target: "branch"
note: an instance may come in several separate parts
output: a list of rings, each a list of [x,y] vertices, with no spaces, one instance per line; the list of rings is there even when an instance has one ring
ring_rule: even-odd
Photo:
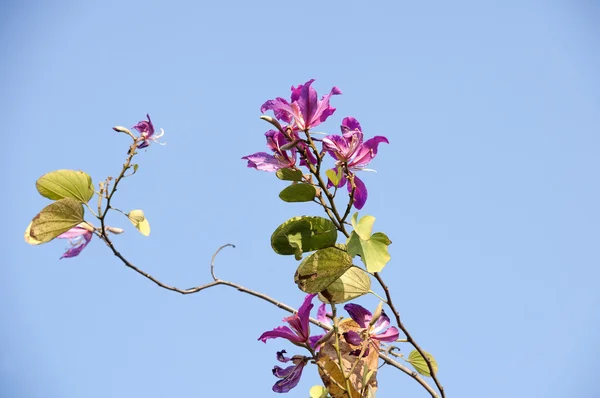
[[[400,316],[398,311],[395,307],[392,301],[388,286],[384,282],[382,278],[376,271],[374,275],[383,289],[385,293],[388,305],[394,314],[398,326],[405,335],[407,340],[419,353],[424,359],[426,363],[431,376],[441,394],[441,398],[445,398],[445,393],[443,387],[438,380],[430,359],[415,341],[401,321]]]
[[[124,265],[146,278],[150,280],[160,287],[170,291],[176,292],[184,295],[197,293],[208,288],[219,285],[223,285],[231,287],[239,291],[256,297],[274,305],[279,308],[291,313],[298,312],[295,308],[276,300],[265,294],[253,290],[232,282],[220,279],[215,275],[214,268],[214,264],[217,254],[226,247],[236,247],[232,244],[226,244],[218,248],[211,258],[211,274],[213,278],[213,282],[186,289],[182,289],[166,284],[144,271],[137,267],[126,259],[121,253],[117,251],[112,242],[107,236],[100,236],[115,256],[119,258]],[[436,393],[418,373],[413,371],[382,353],[379,353],[379,357],[388,364],[400,370],[414,379],[426,389],[431,395],[434,398],[438,397]],[[309,318],[311,323],[325,330],[331,330],[332,326],[321,322],[313,318]]]

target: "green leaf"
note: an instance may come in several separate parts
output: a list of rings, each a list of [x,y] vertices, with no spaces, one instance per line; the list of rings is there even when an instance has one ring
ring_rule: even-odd
[[[279,196],[283,201],[288,202],[305,202],[312,201],[316,195],[316,191],[315,187],[309,184],[294,184],[287,187],[280,192]]]
[[[431,377],[427,364],[425,360],[417,350],[413,350],[409,355],[407,361],[414,367],[416,371],[422,375]],[[430,361],[434,372],[437,374],[438,368],[437,363],[432,355],[427,352],[423,351]]]
[[[71,198],[86,203],[94,196],[94,188],[91,177],[86,172],[71,170],[58,170],[47,174],[39,178],[36,183],[36,188],[41,195],[52,200],[59,200],[65,198]]]
[[[362,261],[365,265],[368,271],[372,273],[376,272],[380,272],[391,258],[388,251],[388,246],[392,243],[384,233],[379,232],[374,234],[367,240],[362,239],[354,230],[347,241],[348,253],[352,256],[360,255]]]
[[[301,170],[295,170],[287,168],[283,168],[285,169],[281,169],[277,170],[276,175],[279,179],[289,181],[298,181],[296,182],[302,181],[303,174]]]
[[[294,255],[298,260],[302,258],[302,253],[316,250],[328,247],[334,246],[337,239],[337,230],[334,224],[329,220],[321,217],[302,216],[292,218],[286,221],[275,230],[271,237],[271,244],[274,251],[279,254],[284,255]]]
[[[349,269],[338,279],[332,283],[324,290],[319,294],[319,298],[326,303],[342,303],[361,296],[367,293],[371,290],[371,281],[369,275],[359,267],[354,266]]]
[[[136,173],[139,167],[139,165],[137,164],[132,164],[133,170],[133,171],[132,175]]]
[[[127,215],[132,224],[138,229],[141,234],[145,236],[149,236],[150,232],[150,226],[148,221],[145,217],[143,210],[131,210]]]
[[[368,240],[371,235],[373,225],[375,221],[375,217],[367,215],[363,217],[357,223],[358,212],[352,216],[351,222],[355,232],[359,235],[360,238],[364,240]]]
[[[33,218],[30,229],[30,236],[35,242],[44,243],[48,242],[84,221],[83,218],[84,212],[82,204],[77,200],[70,198],[64,198],[48,205],[37,215]]]
[[[342,169],[339,165],[336,170],[331,169],[326,171],[326,175],[333,184],[334,186],[338,185],[342,178]]]
[[[318,293],[326,288],[348,270],[352,265],[352,257],[343,249],[334,246],[319,250],[307,257],[299,266],[294,277],[294,282],[298,285],[299,289],[307,293]]]
[[[310,398],[326,398],[328,395],[328,389],[323,386],[317,385],[315,385],[309,390],[309,394]]]

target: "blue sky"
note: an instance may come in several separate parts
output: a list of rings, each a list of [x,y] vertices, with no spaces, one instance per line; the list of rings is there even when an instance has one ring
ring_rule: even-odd
[[[337,111],[319,130],[336,133],[343,116],[356,116],[367,136],[384,135],[390,139],[371,165],[379,172],[363,175],[371,196],[361,213],[376,216],[375,229],[390,236],[392,260],[384,272],[405,323],[421,345],[437,357],[440,377],[450,397],[597,397],[600,391],[595,379],[599,364],[600,194],[598,175],[600,80],[599,7],[592,1],[452,2],[211,2],[63,1],[51,2],[22,1],[3,4],[0,14],[0,69],[4,180],[0,309],[0,397],[57,397],[271,396],[276,350],[294,348],[280,341],[256,342],[262,332],[279,325],[284,313],[268,304],[221,286],[189,297],[162,290],[123,266],[97,238],[75,259],[60,260],[64,241],[31,248],[21,238],[29,220],[49,202],[35,193],[35,180],[48,171],[65,168],[86,170],[96,182],[118,173],[127,151],[128,139],[111,131],[113,125],[132,126],[148,113],[166,132],[167,147],[153,146],[139,155],[140,171],[117,192],[116,205],[125,210],[143,208],[153,228],[147,239],[115,213],[109,223],[128,229],[114,241],[129,260],[167,283],[186,288],[209,281],[209,259],[217,247],[230,241],[238,247],[224,251],[217,260],[218,276],[264,292],[297,308],[304,295],[293,285],[294,259],[273,254],[268,239],[278,224],[295,215],[319,214],[316,206],[282,203],[276,195],[285,185],[271,175],[246,168],[241,156],[263,150],[266,124],[259,119],[261,104],[312,78],[320,95],[336,85],[345,93],[332,99]],[[378,397],[427,397],[412,379],[385,367],[381,370]],[[306,397],[309,387],[319,382],[312,367],[289,397]],[[365,296],[358,303],[374,308],[377,299]]]

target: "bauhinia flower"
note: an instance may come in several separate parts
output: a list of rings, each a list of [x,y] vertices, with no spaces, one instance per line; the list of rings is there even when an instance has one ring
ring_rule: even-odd
[[[304,301],[297,313],[283,319],[291,327],[285,326],[280,326],[270,331],[265,332],[257,339],[266,343],[266,340],[276,338],[284,338],[297,345],[302,346],[307,346],[307,344],[313,349],[315,344],[323,335],[310,336],[310,328],[309,324],[310,312],[313,307],[312,300],[317,294],[310,294],[306,296]]]
[[[137,123],[133,128],[137,130],[140,134],[143,139],[138,145],[138,149],[147,148],[150,144],[150,142],[154,142],[163,145],[165,144],[156,141],[164,135],[164,131],[161,127],[160,134],[155,136],[155,129],[148,113],[146,116],[148,120],[143,120]]]
[[[330,92],[319,100],[315,89],[310,86],[315,80],[312,79],[307,82],[296,87],[292,87],[291,102],[279,97],[273,100],[266,101],[261,107],[261,112],[264,113],[269,110],[273,111],[276,118],[289,124],[295,129],[302,130],[308,130],[318,125],[323,122],[331,115],[335,112],[335,108],[329,106],[330,96],[342,94],[341,90],[337,87],[333,87]]]
[[[387,342],[393,342],[398,338],[399,332],[397,328],[393,326],[390,327],[390,320],[383,310],[379,318],[371,326],[372,315],[370,311],[357,304],[346,304],[344,308],[350,316],[364,331],[360,333],[353,330],[344,333],[344,337],[347,342],[353,345],[359,346],[364,341],[373,340]],[[365,351],[365,355],[368,355],[368,351]]]
[[[293,365],[283,368],[276,366],[272,369],[273,375],[281,379],[274,384],[272,390],[278,393],[286,393],[288,392],[297,385],[301,377],[304,366],[305,366],[310,358],[305,356],[297,355],[290,358],[283,356],[287,352],[283,350],[278,352],[277,353],[277,359],[281,362],[286,363],[291,361]]]
[[[258,152],[241,158],[248,161],[248,167],[263,171],[273,172],[283,168],[290,168],[295,166],[296,160],[296,149],[292,148],[288,150],[282,150],[281,148],[290,142],[281,131],[269,130],[265,135],[267,139],[267,146],[274,154],[272,155],[265,152]]]
[[[312,301],[316,294],[309,294],[305,298],[303,303],[295,314],[284,319],[290,326],[280,326],[270,331],[265,332],[257,339],[266,343],[266,340],[274,338],[284,338],[296,345],[305,347],[314,350],[316,344],[324,335],[310,336],[310,329],[309,324],[310,312],[313,307]],[[283,369],[278,366],[273,367],[273,374],[282,379],[273,385],[273,391],[281,393],[287,392],[298,384],[300,378],[304,367],[310,358],[298,355],[288,358],[283,355],[287,351],[283,350],[277,353],[277,359],[281,362],[287,363],[291,361],[293,365]],[[323,323],[325,319],[325,312],[324,307],[319,309],[320,319]]]
[[[354,207],[361,210],[367,199],[368,193],[365,184],[353,173],[363,170],[374,171],[365,168],[377,154],[378,146],[381,142],[389,143],[388,139],[383,136],[376,136],[363,142],[363,133],[359,122],[354,117],[347,117],[343,119],[341,129],[342,135],[332,135],[326,136],[323,140],[323,149],[329,153],[336,161],[336,170],[339,165],[344,170],[344,174],[336,186],[339,188],[347,185],[348,191],[352,192],[353,187],[348,179],[353,178],[355,188],[354,193]],[[330,179],[328,186],[334,186]]]
[[[67,258],[74,257],[80,254],[82,250],[86,247],[91,240],[93,236],[93,232],[87,229],[80,226],[76,226],[65,232],[56,238],[63,239],[67,239],[71,247],[59,258]]]

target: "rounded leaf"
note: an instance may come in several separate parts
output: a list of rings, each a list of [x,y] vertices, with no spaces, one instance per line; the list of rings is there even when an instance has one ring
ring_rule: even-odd
[[[407,361],[414,367],[416,371],[422,375],[426,376],[431,377],[428,365],[423,357],[417,350],[413,350],[409,355]],[[438,368],[437,363],[432,355],[424,351],[423,351],[430,361],[434,372],[437,374]]]
[[[346,271],[342,276],[332,283],[318,295],[320,300],[327,303],[342,303],[361,296],[367,293],[371,290],[371,280],[368,274],[359,267],[353,266]]]
[[[271,244],[274,251],[279,254],[284,255],[294,255],[298,259],[302,258],[302,252],[309,252],[327,247],[334,246],[337,239],[337,230],[334,224],[329,220],[321,217],[302,216],[289,219],[279,226],[274,232],[271,237]]]
[[[298,181],[296,182],[302,181],[303,174],[301,170],[296,169],[296,170],[288,168],[284,168],[276,171],[276,175],[279,179],[287,181]]]
[[[360,255],[362,261],[365,265],[368,271],[372,273],[381,271],[390,260],[391,257],[388,251],[388,246],[393,242],[383,233],[379,232],[372,235],[366,240],[362,239],[357,233],[356,231],[353,231],[347,241],[348,253],[352,256]]]
[[[280,192],[279,196],[283,201],[288,202],[308,202],[313,200],[316,195],[316,191],[315,187],[309,184],[294,184],[287,187]]]
[[[58,170],[46,174],[39,178],[36,183],[36,188],[41,195],[52,200],[59,200],[65,198],[71,198],[86,203],[94,196],[94,189],[91,177],[86,172],[71,170]]]
[[[315,385],[309,390],[309,394],[310,398],[326,398],[328,395],[328,389],[323,386],[317,385]]]
[[[84,221],[83,218],[84,212],[82,204],[78,200],[70,198],[64,198],[48,205],[37,215],[33,219],[30,228],[30,237],[34,240],[40,243],[44,243],[48,242]]]
[[[141,234],[145,236],[149,236],[150,232],[150,226],[148,221],[145,217],[143,210],[131,210],[127,215],[130,221]]]
[[[352,265],[352,257],[343,249],[334,246],[317,251],[302,261],[297,270],[294,277],[294,281],[298,285],[299,289],[307,293],[318,293],[326,288],[348,270]]]

